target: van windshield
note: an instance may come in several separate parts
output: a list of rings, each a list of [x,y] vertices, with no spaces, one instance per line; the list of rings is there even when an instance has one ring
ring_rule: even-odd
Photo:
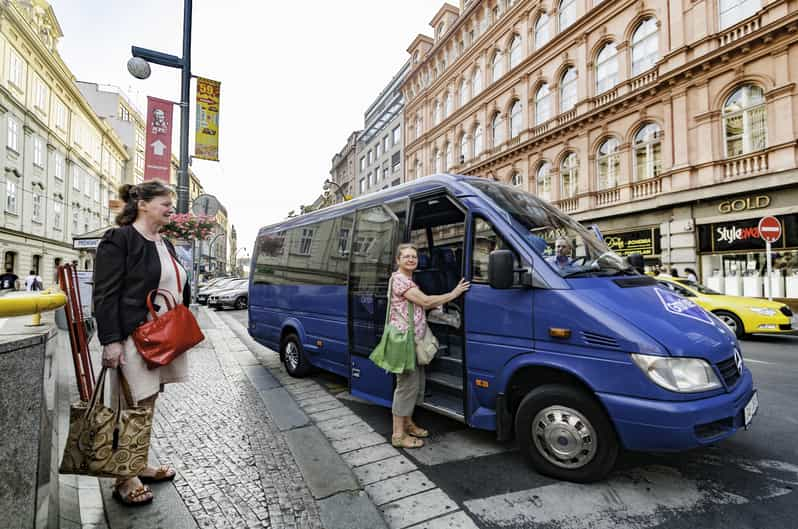
[[[551,205],[530,194],[508,185],[486,180],[470,181],[470,184],[493,200],[499,209],[507,213],[510,221],[517,230],[524,235],[532,248],[545,259],[547,263],[563,277],[580,277],[604,275],[619,275],[635,273],[626,260],[613,252],[589,230]]]

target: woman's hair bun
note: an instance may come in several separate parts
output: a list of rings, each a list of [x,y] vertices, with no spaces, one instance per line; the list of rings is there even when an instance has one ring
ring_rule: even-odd
[[[125,184],[120,186],[118,191],[119,197],[122,201],[127,202],[137,199],[138,192],[137,194],[136,186],[129,184]]]

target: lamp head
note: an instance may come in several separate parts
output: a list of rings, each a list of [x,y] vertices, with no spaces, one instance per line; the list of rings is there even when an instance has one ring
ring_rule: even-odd
[[[145,79],[149,77],[151,73],[150,65],[145,59],[138,57],[131,57],[127,63],[127,67],[130,74],[138,79]]]

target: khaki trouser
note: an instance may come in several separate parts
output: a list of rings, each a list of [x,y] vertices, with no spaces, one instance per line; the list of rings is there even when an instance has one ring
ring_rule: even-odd
[[[396,375],[396,387],[394,393],[392,407],[392,414],[403,417],[412,415],[415,406],[422,403],[424,399],[425,385],[425,371],[423,366],[417,366],[415,370]]]

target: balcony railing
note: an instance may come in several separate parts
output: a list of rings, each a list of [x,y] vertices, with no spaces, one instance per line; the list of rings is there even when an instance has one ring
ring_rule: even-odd
[[[559,115],[557,119],[558,119],[558,125],[562,125],[572,120],[576,117],[576,109],[572,109]]]
[[[616,187],[612,189],[600,191],[596,192],[596,206],[603,206],[615,203],[620,201],[620,189]]]
[[[618,94],[618,89],[614,88],[603,93],[599,95],[594,98],[594,108],[602,106],[609,103],[617,98]]]
[[[761,27],[761,16],[758,16],[736,26],[725,32],[720,34],[718,38],[718,43],[720,47],[727,45],[757,30]]]
[[[637,90],[657,81],[657,73],[656,69],[653,69],[645,73],[634,78],[629,81],[630,90],[633,91]]]
[[[531,135],[533,138],[544,134],[548,131],[551,121],[547,121],[531,129]]]
[[[662,177],[657,177],[643,181],[631,183],[631,198],[636,199],[643,198],[661,193],[662,189]]]
[[[768,170],[768,158],[766,152],[758,152],[753,154],[741,156],[728,160],[724,164],[724,172],[723,177],[728,179],[755,174],[764,171]]]
[[[567,212],[572,212],[577,210],[579,203],[578,198],[569,198],[558,201],[557,205],[562,211]]]

